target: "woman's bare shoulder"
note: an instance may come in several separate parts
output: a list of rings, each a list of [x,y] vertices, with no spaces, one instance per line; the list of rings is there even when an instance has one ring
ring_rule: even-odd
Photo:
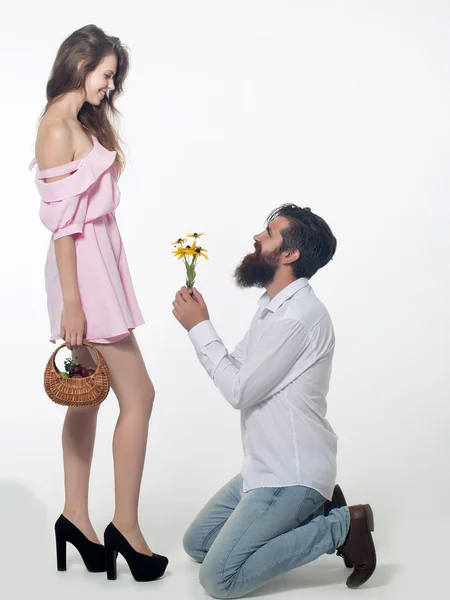
[[[58,116],[44,116],[38,129],[36,141],[36,159],[40,169],[47,169],[71,162],[74,154],[74,141],[71,129],[67,120]]]

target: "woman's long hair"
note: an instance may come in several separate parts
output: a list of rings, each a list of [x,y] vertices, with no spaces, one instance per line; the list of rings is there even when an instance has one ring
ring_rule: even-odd
[[[47,86],[47,104],[41,116],[41,119],[53,103],[63,95],[71,91],[84,89],[87,76],[94,71],[104,57],[110,54],[115,54],[117,58],[117,71],[114,79],[115,89],[109,92],[98,106],[85,102],[78,114],[78,119],[82,124],[87,133],[95,135],[100,143],[109,150],[117,152],[116,163],[119,173],[123,170],[125,161],[119,141],[119,136],[111,121],[113,117],[117,119],[120,114],[114,104],[115,99],[123,92],[123,85],[129,70],[129,57],[128,50],[117,37],[106,35],[103,30],[94,25],[87,25],[71,34],[62,44],[58,51]],[[83,62],[78,69],[81,60]]]

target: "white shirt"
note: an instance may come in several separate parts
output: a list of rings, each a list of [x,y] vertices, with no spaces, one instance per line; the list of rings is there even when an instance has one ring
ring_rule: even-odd
[[[259,299],[259,308],[252,320],[249,330],[232,354],[228,352],[209,319],[190,329],[189,336],[204,367],[227,401],[236,409],[241,410],[241,430],[244,458],[241,474],[244,481],[243,492],[260,487],[279,487],[302,485],[315,489],[327,499],[331,499],[336,477],[337,436],[326,419],[327,397],[335,343],[332,322],[324,305],[319,301],[306,278],[300,278],[286,287],[270,301],[267,292]]]

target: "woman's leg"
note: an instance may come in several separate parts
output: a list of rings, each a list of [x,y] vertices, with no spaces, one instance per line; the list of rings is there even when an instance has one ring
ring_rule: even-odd
[[[147,443],[149,419],[151,415],[155,392],[134,334],[132,332],[128,337],[114,344],[103,344],[97,346],[108,366],[111,377],[111,386],[118,399],[120,412],[114,435],[113,444],[115,487],[115,509],[113,523],[126,538],[135,550],[148,555],[152,553],[145,540],[138,523],[138,504]]]
[[[99,540],[90,521],[88,509],[88,492],[91,467],[96,431],[97,418],[99,407],[68,407],[63,428],[62,436],[64,471],[65,495],[64,516],[80,529],[89,540],[99,544]],[[87,348],[83,347],[73,353],[84,366],[95,368],[95,364]]]

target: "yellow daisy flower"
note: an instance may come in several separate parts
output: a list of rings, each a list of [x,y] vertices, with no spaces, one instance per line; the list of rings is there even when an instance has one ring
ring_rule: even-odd
[[[195,250],[192,247],[188,246],[186,247],[178,247],[175,251],[171,252],[176,256],[182,257],[186,255],[192,255],[196,254]]]
[[[191,290],[195,284],[197,263],[200,256],[209,261],[207,254],[208,251],[197,244],[197,239],[206,234],[196,232],[192,234],[188,233],[185,238],[180,238],[173,243],[175,250],[171,253],[179,260],[183,260],[186,271],[186,286]],[[190,237],[192,241],[189,244],[185,245]]]
[[[190,238],[194,238],[194,240],[203,236],[204,235],[206,234],[202,233],[199,234],[197,233],[190,234],[188,232],[187,237]]]
[[[204,253],[208,252],[207,250],[201,247],[197,246],[195,246],[194,249],[194,253],[198,254],[197,255],[197,256],[201,256],[205,258],[207,260],[209,260],[209,257]]]

